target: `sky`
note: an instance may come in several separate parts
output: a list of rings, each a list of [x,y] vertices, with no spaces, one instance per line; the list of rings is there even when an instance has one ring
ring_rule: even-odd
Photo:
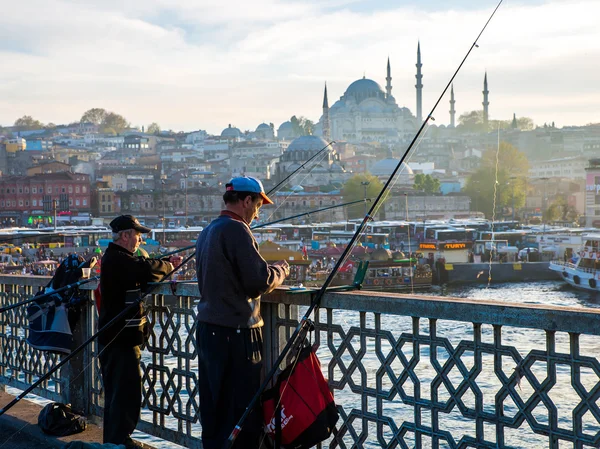
[[[324,83],[327,82],[330,106],[342,95],[349,84],[364,75],[384,87],[387,57],[391,60],[393,93],[398,103],[416,113],[415,70],[417,41],[421,43],[423,82],[423,114],[429,112],[496,5],[488,0],[43,0],[1,1],[9,3],[0,15],[0,125],[8,126],[26,113],[43,122],[66,123],[79,120],[85,110],[98,106],[124,115],[133,125],[141,126],[156,122],[164,129],[191,131],[201,129],[217,134],[229,124],[253,131],[260,122],[274,123],[276,128],[294,114],[316,121],[320,118]],[[553,121],[560,126],[600,122],[600,29],[597,25],[600,3],[596,0],[510,0],[503,3],[454,81],[457,114],[481,108],[483,77],[487,69],[491,119],[511,119],[513,114],[531,117],[537,125]],[[433,115],[438,125],[449,123],[449,91]]]

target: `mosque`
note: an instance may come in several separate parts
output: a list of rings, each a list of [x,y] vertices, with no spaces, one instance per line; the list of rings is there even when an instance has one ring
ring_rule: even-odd
[[[329,107],[327,88],[325,84],[323,104],[323,112],[314,129],[314,134],[322,137],[326,140],[347,141],[351,142],[374,141],[389,143],[412,139],[423,121],[422,102],[423,83],[420,42],[417,46],[416,79],[416,117],[408,108],[398,106],[392,92],[392,79],[390,61],[388,57],[385,92],[376,81],[364,77],[351,83],[339,100]],[[483,120],[486,130],[489,116],[489,107],[487,77],[487,72],[484,78],[483,103]],[[450,124],[448,128],[455,128],[456,111],[455,106],[454,91],[452,86],[450,104]],[[287,129],[285,122],[279,129],[285,133]]]
[[[416,76],[417,102],[417,113],[415,117],[407,107],[399,107],[392,93],[392,79],[390,62],[389,57],[387,63],[387,72],[385,92],[376,81],[364,77],[351,83],[339,100],[329,107],[328,103],[327,86],[325,86],[323,105],[323,113],[315,128],[315,134],[321,136],[326,140],[330,139],[354,142],[367,141],[394,142],[408,139],[413,136],[422,122],[422,84],[420,43],[417,49],[417,72]]]

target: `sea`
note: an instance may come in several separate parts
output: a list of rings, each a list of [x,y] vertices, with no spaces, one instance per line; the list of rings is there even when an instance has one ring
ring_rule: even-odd
[[[429,292],[419,290],[418,294],[531,304],[588,308],[600,308],[600,294],[576,290],[558,280],[541,282],[503,283],[487,285],[466,285],[434,288]],[[369,338],[365,354],[361,358],[364,371],[356,370],[348,377],[342,389],[334,391],[337,403],[343,406],[346,411],[367,407],[367,411],[376,412],[375,400],[371,397],[361,404],[360,388],[362,375],[367,386],[375,386],[375,380],[381,364],[375,349],[375,341]],[[557,407],[559,415],[558,425],[570,430],[573,408],[578,404],[577,395],[571,386],[569,366],[557,368],[557,380],[549,395]],[[503,332],[503,344],[514,345],[523,356],[533,349],[544,349],[546,341],[544,332],[527,329],[505,328]],[[484,394],[484,410],[493,412],[495,395],[500,384],[494,373],[493,357],[484,357],[482,373],[477,379],[477,384]],[[506,443],[512,447],[548,448],[547,438],[533,432],[526,423],[515,431],[505,429]],[[465,419],[455,408],[454,412],[440,418],[440,424],[456,438],[465,435],[475,436],[473,420]],[[446,337],[455,348],[463,338],[469,341],[472,337],[472,323],[438,322],[437,329],[438,335]],[[391,400],[384,401],[383,413],[399,425],[404,421],[413,423],[415,418],[413,408],[406,405],[397,397]],[[412,323],[410,318],[381,316],[381,328],[392,329],[397,338],[403,332],[412,333]],[[428,383],[436,376],[431,366],[427,363],[414,369],[420,380],[420,396],[427,399],[431,393]],[[341,334],[360,324],[360,317],[358,313],[347,311],[335,311],[334,319],[341,327]],[[353,358],[348,350],[340,355],[332,374],[337,382],[345,376],[341,373],[352,365]],[[580,353],[594,357],[600,354],[600,338],[582,338]],[[164,442],[144,433],[136,432],[134,438],[159,448],[175,449],[183,446]],[[369,424],[368,437],[362,447],[373,449],[381,447],[377,440],[376,426]],[[600,424],[588,414],[582,428],[586,432],[600,432]],[[326,338],[317,354],[326,366],[333,356],[327,347]],[[593,372],[582,372],[582,382],[590,389],[599,379]],[[568,335],[557,336],[557,351],[569,352]],[[526,399],[534,390],[524,379],[519,386],[519,395]],[[548,422],[548,412],[538,406],[532,413],[540,423]],[[531,368],[541,383],[546,375],[546,367],[540,366]],[[516,406],[509,401],[504,403],[504,415],[509,416],[517,411]],[[483,329],[483,342],[492,342],[492,327],[488,326]],[[456,386],[464,377],[459,372],[450,372],[449,377]],[[415,394],[415,385],[405,381],[404,392],[410,396]],[[461,397],[466,407],[474,406],[473,394]],[[412,356],[412,345],[404,345],[402,350],[408,361]],[[393,385],[394,380],[386,376],[381,385],[384,390]],[[429,348],[424,346],[421,350],[421,360],[429,360]],[[408,433],[405,441],[408,447],[414,447],[415,441]],[[334,335],[333,340],[334,347],[342,341],[343,335]],[[355,354],[360,348],[360,342],[351,341]],[[391,345],[381,344],[381,352],[390,351]],[[344,439],[347,447],[352,447],[352,440],[348,435]],[[441,363],[448,358],[448,354],[437,354]],[[394,372],[401,372],[402,366],[395,361]],[[511,365],[508,361],[505,369],[508,377],[511,373]],[[365,323],[370,328],[374,319],[370,315]],[[392,438],[389,429],[384,431],[384,439]],[[427,333],[427,320],[421,320],[424,327],[421,332]],[[422,415],[424,425],[430,417],[425,411]],[[326,320],[326,311],[322,310],[321,320]],[[149,413],[143,411],[142,415],[151,420]],[[465,367],[470,368],[472,364],[465,360]],[[431,447],[424,440],[421,447]],[[360,433],[361,429],[358,422],[356,431]],[[199,426],[194,435],[200,435]]]

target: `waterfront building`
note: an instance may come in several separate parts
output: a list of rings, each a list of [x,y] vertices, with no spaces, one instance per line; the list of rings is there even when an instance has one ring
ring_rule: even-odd
[[[586,185],[585,208],[585,218],[586,226],[590,227],[591,226],[600,228],[600,159],[596,158],[589,161],[589,165],[586,169]]]
[[[88,214],[91,210],[90,195],[90,175],[65,171],[60,173],[42,173],[30,176],[10,176],[0,178],[0,219],[13,219],[17,225],[27,223],[29,216],[42,214],[51,215],[54,210],[54,202],[56,202],[57,211],[70,213],[73,215]]]
[[[579,180],[585,178],[586,169],[588,165],[588,159],[582,155],[576,155],[578,156],[573,156],[554,158],[547,160],[536,160],[530,161],[529,178],[534,179],[538,178],[555,177],[566,178]]]
[[[465,218],[471,216],[470,203],[470,199],[468,196],[459,194],[437,195],[432,195],[405,189],[395,189],[384,203],[385,220],[403,220],[408,218],[408,220],[436,220],[456,218]],[[472,213],[476,216],[476,211]]]

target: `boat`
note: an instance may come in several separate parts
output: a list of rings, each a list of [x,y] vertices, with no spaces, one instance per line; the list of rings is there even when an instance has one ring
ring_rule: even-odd
[[[422,257],[409,259],[404,253],[391,251],[380,247],[374,251],[360,256],[351,257],[341,268],[333,280],[331,286],[340,286],[353,284],[358,270],[361,266],[361,261],[368,261],[368,267],[361,285],[363,290],[389,290],[394,291],[428,288],[432,285],[433,274],[431,268]],[[315,272],[313,282],[308,282],[308,286],[320,286],[329,274],[331,267],[329,269]]]
[[[585,242],[579,254],[566,261],[552,261],[549,266],[550,270],[557,272],[564,281],[576,288],[591,291],[600,292],[600,234],[589,234],[584,237]]]

